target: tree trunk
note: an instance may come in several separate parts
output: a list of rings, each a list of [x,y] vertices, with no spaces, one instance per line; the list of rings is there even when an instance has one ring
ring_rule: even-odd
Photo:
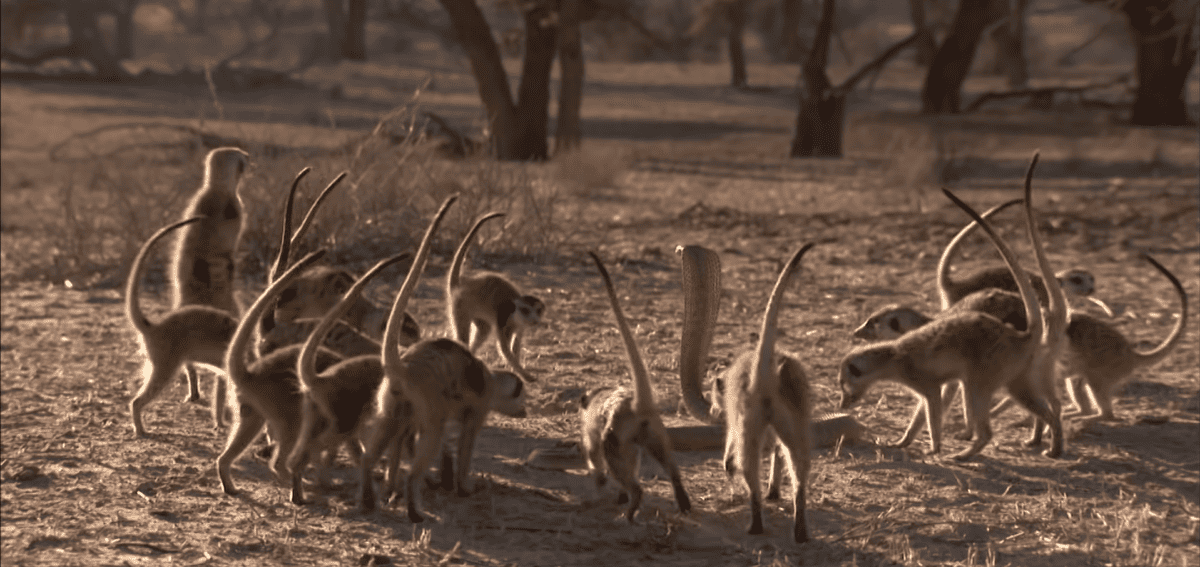
[[[556,30],[550,19],[550,10],[542,4],[536,4],[524,13],[526,31],[525,52],[515,114],[517,127],[510,159],[524,160],[548,158],[547,132],[550,76],[557,47]]]
[[[323,0],[323,4],[325,12],[330,41],[330,56],[335,60],[341,60],[343,53],[343,47],[346,42],[346,13],[344,9],[343,0]]]
[[[118,59],[128,59],[134,56],[134,36],[135,28],[133,16],[138,4],[138,0],[125,0],[119,2],[115,2],[113,14],[115,19],[115,54]]]
[[[1024,52],[1024,25],[1027,0],[1014,0],[1008,5],[1009,0],[993,0],[1002,4],[998,8],[1010,8],[1007,22],[996,26],[989,35],[995,49],[992,72],[1006,75],[1008,85],[1012,90],[1027,87],[1028,77],[1027,63]]]
[[[193,0],[194,10],[195,10],[187,24],[189,33],[198,34],[206,34],[206,13],[209,0]]]
[[[344,41],[342,48],[342,57],[351,60],[366,60],[366,44],[365,29],[367,10],[367,0],[348,0],[348,9],[346,13],[345,30],[343,35]]]
[[[557,121],[554,150],[556,154],[562,154],[578,147],[581,142],[580,112],[584,77],[584,63],[581,46],[580,21],[580,0],[561,0],[559,10],[558,51],[561,75]]]
[[[1185,105],[1184,90],[1187,77],[1197,57],[1197,51],[1193,42],[1194,22],[1178,22],[1169,0],[1129,0],[1120,7],[1127,17],[1137,51],[1136,68],[1138,84],[1132,109],[1131,124],[1143,126],[1179,126],[1192,124]],[[1171,32],[1178,27],[1176,34]]]
[[[842,153],[842,131],[845,103],[845,95],[833,89],[826,73],[829,47],[835,9],[835,0],[824,0],[816,34],[807,59],[803,66],[805,91],[800,99],[795,132],[790,151],[790,157],[840,157]]]
[[[725,4],[725,9],[729,24],[728,41],[729,58],[731,69],[731,85],[736,88],[741,88],[747,86],[747,76],[744,52],[744,43],[743,39],[746,20],[745,13],[745,0],[736,0]]]
[[[962,86],[969,71],[982,33],[987,26],[1003,15],[990,8],[993,3],[989,0],[961,0],[947,37],[936,53],[930,65],[922,91],[922,112],[928,114],[955,113],[959,111]]]
[[[497,159],[521,159],[516,157],[517,117],[508,83],[508,78],[486,19],[473,0],[439,0],[448,13],[460,44],[468,56],[481,98],[488,117],[488,136]]]
[[[99,77],[105,79],[117,79],[121,74],[118,58],[108,49],[99,31],[96,7],[92,3],[76,2],[64,2],[70,37],[70,44],[76,47],[85,59],[95,67]]]
[[[783,60],[790,63],[800,62],[804,55],[804,49],[799,35],[799,31],[802,12],[801,0],[781,0],[781,24],[782,28],[780,38]]]
[[[928,67],[933,60],[937,47],[933,32],[926,22],[924,0],[910,0],[910,9],[914,30],[918,37],[916,46],[915,61],[918,66]]]

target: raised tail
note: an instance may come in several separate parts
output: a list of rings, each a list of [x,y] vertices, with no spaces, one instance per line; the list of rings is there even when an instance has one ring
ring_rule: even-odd
[[[446,286],[446,299],[448,303],[451,297],[452,291],[458,286],[461,275],[462,267],[465,261],[466,254],[477,232],[485,222],[491,219],[505,216],[505,213],[493,212],[487,214],[476,221],[465,236],[456,250],[452,260],[452,263],[447,275]]]
[[[285,204],[281,234],[281,241],[276,260],[268,276],[267,284],[275,281],[281,272],[287,268],[290,254],[292,227],[291,217],[296,193],[301,180],[311,171],[311,167],[305,167],[297,173],[291,185]],[[269,314],[264,316],[265,322]]]
[[[1054,348],[1064,339],[1067,323],[1067,305],[1064,291],[1046,256],[1037,223],[1036,214],[1032,205],[1032,175],[1040,155],[1035,152],[1027,169],[1024,184],[1024,205],[1027,229],[1047,294],[1048,302],[1043,325],[1042,343]]]
[[[1167,356],[1181,337],[1186,327],[1187,313],[1187,295],[1180,281],[1166,268],[1148,254],[1142,254],[1143,258],[1149,262],[1167,278],[1175,288],[1180,298],[1181,308],[1180,316],[1168,337],[1157,347],[1147,353],[1136,353],[1143,367],[1155,364]]]
[[[680,256],[682,272],[682,287],[684,299],[684,311],[679,360],[681,388],[684,403],[693,417],[711,423],[718,421],[712,416],[712,403],[702,395],[702,383],[705,373],[705,365],[712,342],[720,305],[721,287],[721,266],[719,256],[713,251],[700,246],[690,245],[676,247],[676,254]]]
[[[947,189],[943,188],[943,193],[952,201],[974,219],[985,231],[1001,254],[1017,285],[1025,307],[1027,326],[1027,331],[1031,336],[1040,339],[1043,333],[1043,323],[1041,310],[1028,273],[1020,267],[1013,252],[989,224],[972,208]]]
[[[958,232],[952,240],[948,243],[939,260],[936,276],[936,282],[941,302],[941,309],[946,310],[955,302],[950,296],[950,289],[953,285],[950,276],[951,261],[958,248],[965,239],[972,234],[979,225],[976,221],[972,221]],[[989,219],[995,214],[1011,206],[1021,203],[1022,199],[1014,199],[995,206],[982,213],[982,218]]]
[[[275,281],[271,283],[243,315],[226,351],[225,365],[226,373],[235,386],[240,386],[239,382],[244,382],[247,376],[246,348],[256,323],[268,306],[273,303],[277,296],[288,286],[310,265],[325,255],[326,250],[320,249],[307,255],[286,271]]]
[[[140,334],[146,334],[153,325],[145,316],[140,304],[139,284],[146,259],[155,243],[169,233],[183,226],[206,219],[206,216],[194,216],[159,229],[144,243],[132,262],[126,284],[125,302],[126,314],[130,322]]]
[[[814,243],[810,242],[805,244],[797,251],[793,255],[781,272],[770,295],[763,317],[758,344],[755,355],[755,360],[748,388],[753,390],[756,384],[761,384],[773,371],[774,348],[778,332],[777,328],[778,316],[784,292],[792,274],[798,269],[801,260],[805,253],[813,247]]]
[[[632,405],[635,413],[642,414],[647,412],[656,411],[652,390],[650,386],[648,372],[628,323],[620,307],[613,283],[605,267],[597,255],[592,251],[587,252],[597,267],[602,277],[617,325],[623,340],[633,378],[633,400]]]
[[[367,284],[385,268],[395,263],[412,257],[411,253],[405,252],[378,262],[357,280],[336,304],[323,317],[304,343],[297,360],[297,374],[299,378],[301,392],[310,392],[314,389],[317,375],[316,356],[320,346],[339,319],[344,315],[358,298]],[[331,421],[335,421],[332,408],[322,407],[322,410]]]
[[[400,353],[397,345],[407,304],[413,294],[427,263],[433,237],[452,204],[458,199],[458,194],[446,198],[432,220],[424,235],[409,271],[394,301],[386,324],[382,342],[382,360],[386,374],[395,374],[399,362]]]

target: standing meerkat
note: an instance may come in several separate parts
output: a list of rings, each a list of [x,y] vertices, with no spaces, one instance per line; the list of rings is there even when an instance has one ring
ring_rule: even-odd
[[[1054,362],[1065,334],[1066,318],[1065,297],[1045,257],[1031,203],[1031,177],[1038,158],[1036,153],[1025,176],[1025,204],[1027,230],[1050,298],[1046,322],[1027,273],[1021,270],[1008,246],[978,214],[946,189],[945,194],[982,226],[1001,254],[1017,282],[1024,304],[1029,329],[1020,332],[990,315],[974,311],[949,314],[896,339],[856,348],[845,355],[839,366],[839,383],[842,390],[842,409],[848,408],[861,397],[870,386],[880,380],[896,381],[919,394],[920,402],[902,439],[892,446],[908,446],[920,430],[922,414],[930,430],[932,454],[941,450],[942,415],[941,386],[951,380],[962,380],[967,403],[967,419],[976,436],[973,445],[953,457],[959,460],[969,459],[985,447],[992,437],[989,411],[993,392],[1002,387],[1019,403],[1052,428],[1053,442],[1046,455],[1056,458],[1062,455],[1063,441],[1059,403],[1053,387]],[[1039,425],[1029,443],[1040,442],[1041,430]]]
[[[747,530],[751,535],[764,533],[762,518],[761,451],[766,442],[772,447],[772,481],[778,478],[774,470],[778,457],[774,454],[777,445],[785,451],[793,481],[794,497],[793,539],[797,544],[808,541],[805,513],[807,485],[810,467],[811,433],[811,397],[803,365],[792,355],[775,355],[778,315],[786,287],[804,255],[814,244],[808,243],[795,252],[781,272],[770,295],[761,325],[757,348],[739,357],[723,376],[724,401],[723,406],[726,423],[726,438],[723,463],[731,482],[739,470],[750,492],[751,521]]]
[[[614,317],[625,347],[632,379],[632,387],[604,387],[588,392],[580,402],[581,445],[589,472],[599,491],[606,483],[609,472],[622,488],[617,503],[630,502],[624,516],[631,524],[641,503],[643,492],[638,479],[640,465],[639,448],[653,457],[669,476],[676,502],[681,513],[689,513],[691,506],[679,469],[674,460],[670,439],[656,407],[647,369],[628,323],[623,314],[611,279],[602,262],[594,252],[588,252],[602,277]]]
[[[461,275],[463,263],[473,238],[485,221],[505,215],[501,213],[490,213],[476,221],[455,252],[446,280],[447,316],[453,337],[470,348],[473,353],[494,333],[500,355],[520,377],[529,382],[537,381],[521,365],[522,343],[524,333],[541,322],[545,309],[545,303],[533,295],[524,295],[517,286],[504,276],[496,272],[479,271],[465,276]]]
[[[424,241],[393,305],[383,340],[382,358],[385,374],[374,405],[375,428],[363,454],[360,466],[360,508],[364,513],[374,510],[377,503],[371,472],[385,448],[391,446],[397,437],[412,431],[419,435],[411,466],[405,482],[407,516],[412,523],[421,523],[419,484],[442,445],[443,431],[450,421],[461,423],[453,480],[459,496],[470,494],[470,471],[474,445],[489,413],[493,411],[515,417],[525,417],[525,384],[515,373],[501,371],[492,371],[464,345],[451,339],[423,339],[402,353],[395,347],[400,328],[398,316],[415,290],[416,278],[426,261],[429,243]],[[412,408],[411,430],[406,427],[400,413]]]
[[[174,294],[173,306],[203,305],[218,308],[237,318],[239,310],[234,297],[234,287],[236,278],[235,251],[243,229],[243,208],[239,192],[240,183],[249,164],[249,154],[239,148],[223,147],[211,150],[205,157],[202,185],[192,196],[183,214],[184,218],[203,216],[206,220],[188,227],[179,236],[173,253],[170,273]],[[186,401],[199,402],[198,377],[194,368],[187,364],[185,369],[188,392]]]
[[[203,217],[194,217],[160,228],[143,245],[134,259],[126,282],[125,299],[126,317],[137,334],[144,360],[141,387],[129,404],[135,436],[146,434],[142,416],[143,411],[164,389],[185,363],[200,363],[216,369],[223,368],[225,351],[237,326],[237,320],[226,311],[206,305],[191,305],[175,308],[155,324],[146,317],[140,305],[139,283],[149,252],[158,241],[174,230],[205,221]],[[214,382],[213,401],[224,397],[217,392],[224,384],[219,380]]]

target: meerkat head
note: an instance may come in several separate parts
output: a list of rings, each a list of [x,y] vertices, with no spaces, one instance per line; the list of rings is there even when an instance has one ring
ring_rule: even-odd
[[[1090,272],[1080,269],[1071,269],[1058,272],[1056,277],[1065,291],[1069,294],[1086,297],[1092,295],[1095,290],[1095,278]]]
[[[301,319],[323,317],[330,307],[337,303],[354,282],[355,278],[344,270],[327,266],[318,266],[308,270],[281,293],[275,307],[274,318],[278,323],[288,323]]]
[[[532,295],[525,295],[513,301],[514,305],[515,311],[513,316],[521,327],[525,328],[537,325],[541,322],[546,308],[544,302]]]
[[[248,169],[250,162],[250,157],[248,153],[240,148],[230,147],[212,149],[206,157],[205,172],[209,178],[205,180],[207,185],[213,182],[222,183],[228,186],[235,186]]]
[[[892,375],[896,374],[894,367],[896,359],[894,348],[890,345],[882,344],[854,350],[845,356],[840,364],[838,380],[842,395],[839,407],[844,410],[848,408],[860,399],[872,383]]]
[[[931,319],[910,307],[894,304],[883,307],[876,311],[861,325],[853,333],[853,337],[871,340],[890,340],[898,337],[929,322]]]
[[[489,406],[492,411],[511,417],[522,418],[527,417],[527,411],[525,406],[526,396],[525,384],[517,374],[507,371],[495,371],[490,374],[493,385],[493,395]]]

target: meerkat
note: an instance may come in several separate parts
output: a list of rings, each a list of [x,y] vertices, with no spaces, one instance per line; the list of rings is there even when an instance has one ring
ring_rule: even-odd
[[[239,192],[241,182],[249,163],[249,154],[239,148],[224,147],[211,150],[205,159],[202,185],[193,195],[183,214],[183,218],[203,216],[205,220],[187,228],[178,237],[172,257],[171,278],[174,293],[173,308],[191,305],[205,305],[225,311],[235,318],[239,312],[234,296],[235,272],[235,252],[243,227],[243,208]],[[199,402],[198,375],[190,364],[185,366],[185,376],[188,386],[187,402]]]
[[[290,268],[262,294],[243,318],[226,355],[226,371],[237,395],[239,411],[225,448],[217,460],[218,475],[226,494],[238,494],[230,475],[231,465],[266,424],[276,447],[269,464],[279,480],[290,478],[292,490],[291,501],[299,505],[304,503],[299,466],[289,471],[286,463],[299,439],[303,418],[303,397],[297,371],[299,355],[303,345],[290,345],[272,353],[248,366],[245,360],[245,351],[257,319],[278,294],[295,280],[312,262],[316,253],[312,253]],[[343,358],[337,353],[318,347],[316,369],[320,373]],[[446,199],[434,220],[439,222],[456,196]]]
[[[358,438],[364,414],[373,400],[383,377],[383,369],[379,353],[356,356],[344,359],[318,373],[316,361],[319,349],[330,330],[371,280],[385,268],[397,262],[412,257],[408,252],[379,262],[362,276],[347,292],[341,301],[330,309],[301,348],[296,364],[296,371],[302,396],[302,419],[298,436],[286,461],[288,470],[299,473],[307,463],[310,455],[324,452],[332,457],[343,444]],[[298,503],[305,501],[302,493],[297,495]]]
[[[545,303],[535,296],[522,294],[519,288],[506,277],[496,272],[479,271],[465,276],[461,274],[467,252],[475,235],[484,222],[504,215],[500,213],[491,213],[477,220],[463,239],[455,253],[446,279],[447,316],[452,336],[475,352],[494,332],[499,354],[520,377],[529,382],[537,381],[522,367],[521,360],[523,335],[533,326],[539,324],[545,311]]]
[[[721,292],[721,265],[719,255],[708,249],[695,245],[682,245],[675,248],[676,255],[680,257],[684,306],[679,359],[681,389],[684,405],[692,416],[711,424],[722,424],[724,419],[722,405],[725,396],[722,376],[716,376],[711,382],[710,396],[706,399],[702,392],[702,381],[719,311]],[[843,412],[814,412],[811,417],[812,427],[812,446],[817,447],[833,447],[841,443],[867,440],[873,437],[868,430],[851,415]],[[783,462],[779,451],[773,451],[770,480],[766,500],[780,499]],[[719,447],[724,441],[724,432],[717,432],[718,437],[712,443]]]
[[[356,278],[344,269],[327,266],[315,266],[300,276],[297,281],[282,292],[275,307],[264,314],[255,343],[259,357],[285,345],[302,343],[310,336],[316,320],[321,318],[346,292],[353,284]],[[364,298],[359,297],[326,338],[325,346],[349,357],[378,353],[386,311]],[[287,266],[290,251],[302,238],[320,205],[347,174],[343,172],[327,185],[313,202],[295,233],[291,233],[291,210],[299,181],[310,169],[305,167],[297,176],[293,183],[285,206],[283,233],[292,235],[282,241],[276,261],[269,277],[268,284]],[[405,313],[400,343],[405,347],[420,339],[421,327],[409,313]]]
[[[1028,323],[1026,331],[1018,331],[990,315],[974,311],[948,314],[898,338],[852,349],[840,362],[838,379],[842,392],[841,408],[846,409],[859,399],[872,384],[881,380],[895,380],[920,395],[920,401],[904,435],[894,446],[908,446],[919,431],[923,414],[931,436],[930,454],[940,453],[942,421],[941,385],[951,380],[962,380],[967,403],[967,421],[974,431],[975,440],[971,447],[953,456],[959,460],[969,459],[983,449],[991,439],[990,408],[992,393],[1002,387],[1019,403],[1052,428],[1053,444],[1044,454],[1056,458],[1062,455],[1063,443],[1060,409],[1051,378],[1058,349],[1065,332],[1066,307],[1064,295],[1045,257],[1031,204],[1031,177],[1038,158],[1035,154],[1025,177],[1025,203],[1027,231],[1048,291],[1049,307],[1046,322],[1027,273],[1021,270],[1008,246],[980,216],[948,190],[943,192],[983,227],[1014,275],[1023,300]],[[1040,442],[1042,428],[1036,427],[1030,443]]]
[[[143,245],[134,259],[126,282],[125,303],[126,317],[137,334],[144,360],[141,387],[129,404],[135,435],[140,437],[146,434],[142,414],[146,407],[159,396],[185,363],[198,363],[216,369],[223,368],[224,353],[237,325],[237,320],[226,311],[206,305],[189,305],[174,309],[155,324],[145,316],[140,304],[139,283],[149,252],[158,241],[176,229],[204,221],[204,217],[194,217],[160,228]],[[217,391],[224,384],[219,380],[214,382],[213,401],[219,398]]]
[[[1150,263],[1171,282],[1180,299],[1180,315],[1169,335],[1157,347],[1145,352],[1137,351],[1133,344],[1110,324],[1086,313],[1075,313],[1066,331],[1070,346],[1066,351],[1065,364],[1073,373],[1068,382],[1067,391],[1076,409],[1068,415],[1107,421],[1115,420],[1112,403],[1116,389],[1127,381],[1135,370],[1155,365],[1171,353],[1185,333],[1187,316],[1187,295],[1180,281],[1167,269],[1149,255],[1143,254],[1143,258]]]
[[[261,294],[243,316],[225,354],[225,371],[236,400],[234,419],[223,450],[216,460],[216,467],[223,491],[230,495],[237,495],[230,472],[233,463],[266,426],[275,446],[269,465],[279,481],[290,480],[293,502],[302,503],[303,499],[299,470],[290,471],[285,467],[286,457],[296,443],[300,433],[302,397],[296,372],[296,362],[302,345],[291,345],[275,351],[251,363],[247,362],[248,347],[258,319],[282,290],[326,252],[322,249],[307,255],[286,271]],[[337,353],[321,348],[316,365],[322,370],[342,359]]]
[[[425,520],[420,511],[418,484],[441,447],[443,434],[448,422],[460,423],[456,461],[453,466],[453,483],[458,495],[465,496],[471,492],[470,478],[471,460],[476,439],[490,411],[514,417],[525,417],[525,384],[515,373],[504,371],[492,371],[463,344],[447,338],[423,339],[402,353],[394,346],[399,329],[396,315],[401,311],[415,287],[415,276],[423,266],[428,252],[427,243],[423,243],[408,277],[397,296],[384,334],[382,356],[385,374],[375,402],[374,413],[376,426],[363,454],[361,463],[360,508],[364,513],[375,510],[376,501],[371,470],[385,449],[403,432],[397,430],[404,425],[401,411],[412,411],[409,431],[418,435],[410,470],[405,483],[407,518],[415,524]],[[444,464],[443,473],[449,472]]]
[[[723,463],[726,473],[731,481],[739,470],[750,492],[751,521],[747,530],[751,535],[764,533],[762,518],[761,453],[764,443],[769,443],[772,448],[772,480],[779,478],[774,466],[780,459],[774,454],[777,446],[787,455],[794,489],[794,514],[793,539],[797,544],[808,541],[805,513],[806,492],[810,466],[812,402],[803,365],[791,355],[775,355],[778,316],[784,293],[792,275],[799,267],[802,258],[813,245],[809,242],[796,251],[781,272],[770,295],[763,317],[757,348],[739,357],[723,376],[724,401],[722,405],[726,422],[726,437]]]
[[[1063,413],[1063,417],[1098,417],[1105,420],[1115,419],[1112,410],[1112,392],[1137,369],[1152,366],[1167,356],[1183,335],[1187,314],[1186,295],[1174,274],[1148,255],[1142,255],[1171,282],[1180,297],[1181,309],[1180,320],[1160,345],[1148,352],[1138,352],[1113,325],[1087,313],[1073,311],[1069,313],[1066,333],[1067,341],[1061,361],[1064,367],[1068,394],[1075,409]],[[872,340],[893,339],[934,320],[909,306],[888,305],[873,313],[854,333],[856,337]],[[1019,296],[1006,291],[992,289],[969,294],[949,311],[973,310],[991,314],[1019,330],[1025,329],[1023,305]],[[993,418],[1009,406],[1011,400],[1004,400],[991,409]]]
[[[943,251],[938,263],[936,280],[942,310],[946,310],[966,296],[977,291],[993,288],[1014,292],[1018,291],[1014,278],[1008,268],[1001,266],[981,269],[956,281],[950,277],[951,259],[962,242],[974,232],[979,224],[973,221],[965,226],[950,242]],[[1090,272],[1080,269],[1062,270],[1055,276],[1060,285],[1073,295],[1083,297],[1091,297],[1095,290],[1095,278]],[[1040,275],[1026,271],[1032,282],[1035,291],[1042,305],[1047,305],[1048,300],[1047,291]],[[1007,201],[984,212],[981,217],[988,220],[995,214],[1011,206],[1022,202],[1021,198]]]
[[[639,449],[653,457],[669,476],[676,502],[681,514],[691,510],[689,497],[683,485],[680,471],[674,460],[670,439],[656,407],[647,369],[635,339],[622,311],[611,278],[598,256],[593,252],[588,252],[602,277],[614,317],[625,347],[632,379],[632,387],[603,387],[590,392],[582,399],[580,409],[581,445],[590,475],[594,480],[597,491],[603,488],[609,472],[621,487],[618,503],[629,500],[624,519],[632,523],[642,500],[643,491],[638,480],[640,460]]]

